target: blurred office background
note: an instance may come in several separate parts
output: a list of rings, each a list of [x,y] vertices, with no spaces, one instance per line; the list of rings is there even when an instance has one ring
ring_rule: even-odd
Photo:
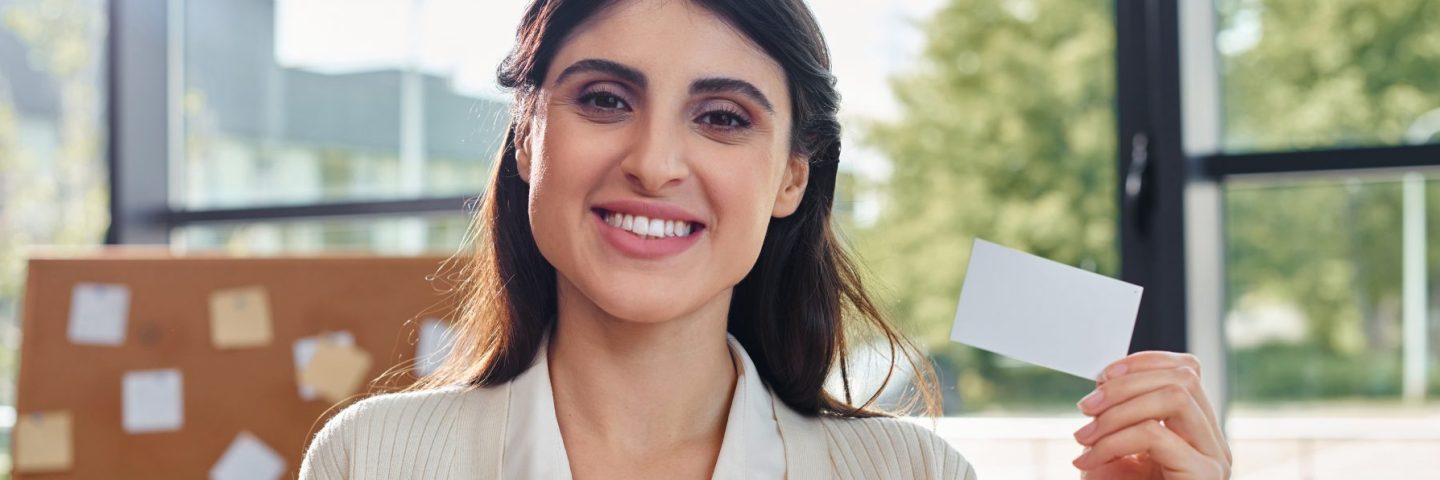
[[[837,217],[895,319],[924,345],[941,370],[946,412],[938,427],[989,478],[1074,478],[1072,431],[1084,423],[1072,406],[1093,384],[947,341],[971,240],[977,236],[1147,287],[1134,347],[1193,351],[1206,362],[1209,394],[1223,409],[1236,457],[1236,479],[1417,478],[1440,468],[1440,280],[1440,255],[1428,255],[1440,233],[1440,185],[1430,188],[1440,152],[1440,3],[1424,0],[813,0],[811,4],[829,38],[843,100],[847,140]],[[0,0],[0,405],[13,405],[25,258],[34,248],[85,248],[108,244],[165,244],[176,250],[261,255],[354,251],[398,255],[454,253],[467,226],[466,200],[480,193],[506,119],[508,98],[493,85],[493,70],[510,45],[524,2],[459,0]],[[7,443],[14,409],[0,409],[0,443]]]

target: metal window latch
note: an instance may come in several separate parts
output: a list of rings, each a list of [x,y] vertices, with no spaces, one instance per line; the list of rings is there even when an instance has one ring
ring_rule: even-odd
[[[1149,174],[1149,146],[1148,135],[1143,132],[1137,132],[1132,136],[1131,147],[1131,160],[1124,181],[1124,211],[1129,212],[1129,216],[1133,220],[1136,231],[1142,235],[1148,234],[1148,221],[1151,193],[1147,185]]]

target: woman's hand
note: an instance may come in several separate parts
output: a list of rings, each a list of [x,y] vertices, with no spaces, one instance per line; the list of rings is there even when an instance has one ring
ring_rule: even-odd
[[[1205,480],[1230,478],[1232,456],[1213,409],[1203,391],[1198,360],[1193,355],[1155,351],[1134,353],[1110,365],[1100,377],[1096,390],[1079,402],[1081,411],[1094,419],[1075,433],[1076,440],[1088,448],[1073,463],[1086,479],[1186,479]]]

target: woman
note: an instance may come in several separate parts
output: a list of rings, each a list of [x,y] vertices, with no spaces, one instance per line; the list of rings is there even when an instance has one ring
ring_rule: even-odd
[[[832,232],[829,219],[839,154],[838,98],[820,30],[802,0],[616,0],[535,0],[522,21],[515,49],[499,71],[500,84],[515,91],[515,115],[476,222],[477,254],[466,283],[469,293],[454,349],[443,368],[408,392],[377,396],[352,405],[330,420],[311,444],[300,475],[308,478],[975,478],[967,462],[933,433],[851,399],[845,367],[846,335],[871,330],[911,364],[933,413],[933,375],[909,343],[882,319]],[[1097,419],[1076,437],[1091,448],[1075,464],[1103,478],[1222,478],[1228,475],[1229,453],[1197,380],[1198,367],[1190,356],[1151,352],[1121,360],[1080,408]],[[845,387],[842,400],[822,388],[836,364]]]

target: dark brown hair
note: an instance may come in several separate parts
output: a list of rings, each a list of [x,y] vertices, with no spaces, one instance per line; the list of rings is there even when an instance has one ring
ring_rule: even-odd
[[[763,380],[789,407],[803,414],[863,417],[887,414],[873,406],[884,386],[858,405],[851,397],[847,358],[849,336],[873,334],[888,344],[891,366],[886,385],[903,358],[908,364],[927,414],[938,413],[933,369],[913,344],[886,320],[862,285],[861,275],[832,230],[831,213],[840,149],[839,100],[825,42],[811,12],[801,0],[691,0],[741,32],[782,66],[787,81],[793,114],[791,149],[808,160],[810,173],[804,195],[793,215],[771,219],[759,256],[751,271],[734,288],[728,316],[728,330],[750,354]],[[518,28],[516,46],[498,70],[499,83],[516,94],[512,118],[488,186],[475,217],[462,261],[448,262],[456,270],[456,290],[461,296],[452,352],[436,372],[420,380],[411,389],[456,385],[487,386],[507,383],[530,367],[543,336],[553,325],[557,307],[556,270],[540,253],[528,224],[528,184],[518,176],[515,147],[529,118],[552,58],[572,30],[612,2],[587,0],[534,0]],[[843,401],[824,390],[825,381],[838,366],[844,393]]]

